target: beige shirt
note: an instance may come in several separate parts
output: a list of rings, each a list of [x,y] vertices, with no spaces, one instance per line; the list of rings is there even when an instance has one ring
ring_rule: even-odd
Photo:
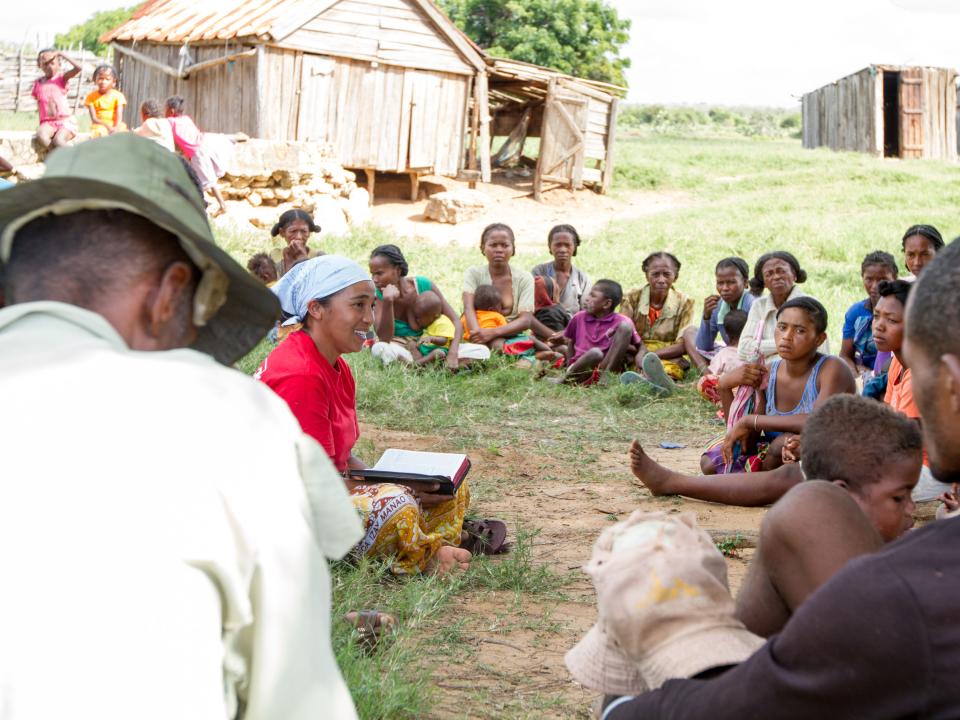
[[[304,435],[284,402],[267,387],[194,351],[132,352],[102,316],[59,302],[15,304],[0,311],[0,560],[0,716],[21,719],[92,717],[105,720],[235,717],[284,720],[356,717],[352,700],[335,663],[330,641],[330,582],[326,558],[342,557],[362,536],[359,521],[340,478],[318,444]]]
[[[523,312],[533,312],[535,308],[533,278],[528,272],[511,267],[511,281],[513,297],[513,304],[509,311],[503,313],[508,322],[512,322]],[[477,286],[493,284],[488,265],[470,267],[465,271],[463,291],[469,293],[475,293]]]
[[[134,132],[139,135],[155,142],[171,152],[175,151],[172,129],[170,122],[165,118],[149,118],[144,121],[142,125],[134,129]]]
[[[754,301],[749,311],[747,321],[742,331],[738,347],[738,354],[741,361],[746,362],[756,362],[761,354],[767,363],[778,357],[775,336],[777,307],[769,293],[766,293]],[[786,300],[807,296],[795,283]],[[819,352],[830,355],[828,338],[819,348]],[[761,340],[757,341],[758,332],[762,325]]]

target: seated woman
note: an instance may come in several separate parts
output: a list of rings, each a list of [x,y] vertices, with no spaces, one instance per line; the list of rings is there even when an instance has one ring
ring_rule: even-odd
[[[632,320],[643,342],[636,355],[636,365],[653,384],[668,392],[674,389],[673,381],[681,380],[690,364],[683,357],[695,351],[694,343],[686,341],[683,333],[693,324],[694,300],[674,287],[681,267],[680,261],[672,254],[662,251],[653,253],[644,259],[642,266],[647,282],[645,286],[627,292],[623,300],[621,312]],[[623,382],[636,382],[639,378],[637,373],[629,372],[620,377]]]
[[[373,354],[387,364],[396,360],[412,364],[413,358],[406,346],[407,342],[420,337],[425,328],[418,323],[415,305],[419,295],[430,291],[440,299],[442,315],[453,324],[454,335],[447,349],[445,364],[450,369],[457,370],[461,358],[478,358],[477,354],[470,348],[464,347],[465,354],[461,353],[463,327],[458,316],[435,284],[426,276],[409,276],[409,266],[400,248],[393,244],[385,244],[374,249],[369,260],[370,273],[376,288],[377,306],[375,327],[378,341],[372,348]]]
[[[472,341],[501,350],[506,340],[527,333],[531,328],[534,306],[534,287],[532,275],[526,272],[516,270],[510,266],[510,259],[515,253],[515,238],[511,227],[501,223],[493,223],[485,228],[481,235],[480,248],[488,264],[468,268],[464,274],[463,296],[464,318]],[[501,307],[507,323],[499,327],[481,328],[477,320],[474,295],[478,287],[484,285],[492,285],[499,291],[502,299]]]
[[[705,298],[701,323],[698,330],[691,326],[685,330],[684,338],[689,347],[691,342],[696,351],[691,354],[691,359],[702,373],[706,370],[709,360],[718,352],[717,336],[720,335],[724,346],[731,346],[731,339],[724,329],[723,322],[728,312],[739,309],[748,314],[756,296],[748,291],[749,275],[749,268],[746,261],[738,257],[727,257],[718,262],[715,268],[715,280],[717,293]]]
[[[269,354],[254,375],[287,402],[305,433],[319,441],[342,476],[363,521],[367,533],[355,550],[362,554],[393,557],[394,572],[444,571],[467,567],[478,536],[492,523],[476,527],[476,536],[464,534],[464,518],[470,497],[469,485],[464,480],[454,497],[436,494],[436,483],[370,484],[351,476],[349,471],[368,467],[352,452],[359,435],[356,407],[356,388],[351,371],[342,354],[359,351],[373,319],[375,288],[368,275],[352,260],[329,254],[297,264],[274,288],[284,313],[302,321],[304,326]]]
[[[904,279],[910,280],[917,279],[924,268],[944,246],[944,241],[939,231],[932,225],[919,224],[909,227],[902,237],[902,247],[904,254],[905,264],[911,276]]]
[[[548,249],[554,260],[534,266],[531,271],[534,278],[540,277],[552,281],[546,285],[555,289],[552,294],[556,302],[566,313],[567,320],[582,309],[591,285],[588,275],[572,264],[572,258],[576,256],[581,242],[579,235],[573,225],[563,224],[552,227],[548,234]],[[535,316],[534,329],[537,335],[545,339],[543,334],[546,330],[536,327],[536,322],[540,318]],[[557,328],[545,323],[551,334],[564,328]]]
[[[899,270],[893,256],[883,251],[874,251],[866,255],[861,265],[861,278],[868,297],[856,303],[849,308],[844,318],[842,341],[839,357],[844,360],[858,378],[865,382],[873,378],[876,371],[878,352],[873,340],[872,327],[873,311],[879,298],[878,287],[883,280],[896,280]]]
[[[272,260],[276,263],[278,276],[282,276],[298,262],[325,254],[317,248],[310,248],[308,244],[311,234],[321,232],[320,226],[316,225],[310,213],[300,209],[292,209],[284,212],[280,215],[277,222],[271,229],[271,237],[280,237],[285,243],[284,247],[273,249],[270,254]]]

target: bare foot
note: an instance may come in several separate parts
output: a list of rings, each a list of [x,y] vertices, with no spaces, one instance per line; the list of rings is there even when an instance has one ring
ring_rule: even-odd
[[[442,575],[454,570],[465,570],[469,568],[471,557],[471,553],[467,550],[450,546],[442,546],[429,563],[428,570],[438,575]]]
[[[676,473],[662,466],[646,454],[638,440],[634,439],[629,450],[629,454],[632,472],[639,479],[641,483],[649,489],[654,496],[676,494],[670,490],[671,481]]]

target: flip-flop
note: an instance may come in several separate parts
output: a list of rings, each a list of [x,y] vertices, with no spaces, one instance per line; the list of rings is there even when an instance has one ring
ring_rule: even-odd
[[[360,610],[346,613],[342,618],[355,629],[358,643],[365,652],[372,652],[383,637],[393,633],[398,629],[398,622],[392,614],[376,610]]]
[[[464,520],[463,529],[468,535],[468,539],[459,546],[475,555],[493,555],[506,551],[505,542],[508,529],[503,521],[492,519],[482,520]]]
[[[674,383],[667,373],[659,356],[652,352],[648,352],[643,358],[641,365],[644,373],[651,382],[669,393],[675,392],[676,387]]]
[[[639,384],[644,388],[659,396],[665,396],[671,392],[655,384],[635,371],[626,371],[620,374],[620,383],[624,385]]]

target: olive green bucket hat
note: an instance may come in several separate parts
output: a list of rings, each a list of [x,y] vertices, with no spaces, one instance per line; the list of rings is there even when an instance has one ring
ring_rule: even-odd
[[[199,192],[177,156],[153,142],[132,133],[119,133],[52,152],[43,177],[0,192],[0,262],[8,262],[17,231],[35,218],[49,214],[64,215],[84,210],[120,209],[139,215],[176,236],[181,246],[202,274],[194,299],[193,320],[199,331],[192,348],[209,354],[222,363],[231,364],[248,352],[267,334],[280,314],[276,296],[216,245]]]

